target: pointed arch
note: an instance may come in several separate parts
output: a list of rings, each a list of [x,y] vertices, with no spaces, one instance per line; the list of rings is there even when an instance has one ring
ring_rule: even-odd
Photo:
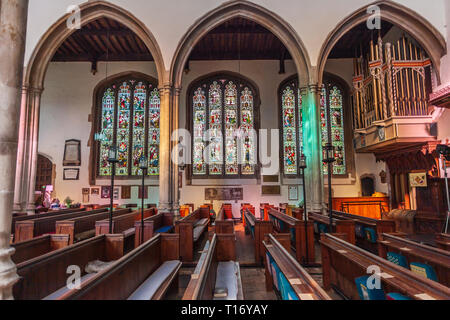
[[[159,83],[163,84],[165,73],[164,63],[161,51],[153,35],[142,22],[129,12],[118,6],[106,1],[90,1],[81,5],[80,6],[81,27],[100,18],[109,18],[126,26],[138,36],[142,40],[149,50],[155,62]],[[25,86],[42,89],[49,64],[53,56],[62,43],[76,30],[67,28],[66,22],[70,15],[66,14],[53,24],[41,38],[34,50],[29,61],[24,81]]]
[[[337,24],[336,28],[329,34],[321,49],[317,63],[319,84],[322,83],[323,76],[327,59],[332,50],[337,43],[345,34],[358,25],[367,21],[371,15],[366,11],[369,7],[375,5],[380,8],[381,15],[381,19],[389,22],[408,32],[413,36],[429,55],[435,68],[438,82],[440,84],[440,60],[446,53],[446,43],[444,38],[438,30],[428,21],[423,17],[414,11],[404,6],[392,1],[376,1],[356,11]]]
[[[205,15],[201,18],[193,25],[189,29],[180,42],[177,48],[171,65],[170,76],[170,82],[177,88],[181,88],[183,71],[190,54],[197,43],[210,31],[221,24],[233,18],[239,17],[251,20],[261,25],[270,31],[280,39],[292,56],[296,66],[300,79],[301,85],[308,85],[310,81],[311,68],[310,61],[306,48],[295,31],[289,24],[276,14],[260,6],[248,1],[233,0],[225,3]]]

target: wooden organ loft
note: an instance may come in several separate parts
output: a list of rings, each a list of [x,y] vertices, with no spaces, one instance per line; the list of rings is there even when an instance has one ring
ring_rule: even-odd
[[[404,34],[395,43],[383,42],[380,36],[377,43],[370,41],[368,50],[360,58],[354,59],[354,92],[352,97],[354,121],[354,144],[357,153],[374,153],[377,160],[386,162],[390,172],[389,180],[391,193],[390,198],[391,209],[414,213],[414,233],[431,233],[441,231],[445,218],[445,210],[444,200],[445,194],[443,182],[440,178],[439,157],[436,151],[437,142],[437,129],[432,117],[433,107],[430,102],[430,95],[432,91],[432,64],[425,51]],[[410,188],[409,174],[415,172],[428,172],[428,186],[424,188]]]
[[[390,151],[428,143],[436,140],[436,132],[432,132],[433,123],[429,106],[429,96],[432,90],[431,81],[432,65],[424,50],[404,36],[395,43],[384,43],[380,37],[378,43],[370,42],[370,46],[366,55],[354,60],[354,92],[353,96],[354,136],[356,151],[362,153],[384,153]]]

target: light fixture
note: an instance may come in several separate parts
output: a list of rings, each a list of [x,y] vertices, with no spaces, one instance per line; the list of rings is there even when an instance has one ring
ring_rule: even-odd
[[[118,162],[117,155],[117,147],[115,145],[111,145],[109,149],[108,156],[108,162],[111,163],[116,163]]]
[[[334,163],[335,161],[335,156],[334,151],[335,149],[332,143],[327,143],[323,149],[324,155],[324,162],[327,163]]]

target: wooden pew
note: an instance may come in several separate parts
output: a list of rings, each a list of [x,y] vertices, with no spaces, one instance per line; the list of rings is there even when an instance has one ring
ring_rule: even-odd
[[[112,234],[118,234],[122,233],[124,236],[124,244],[125,252],[127,253],[132,250],[136,247],[136,239],[135,235],[136,233],[135,226],[136,222],[141,220],[141,210],[137,210],[130,213],[113,217],[112,226]],[[109,218],[95,222],[95,235],[109,234],[109,225],[110,223]],[[155,215],[157,211],[154,207],[150,209],[144,209],[144,219],[151,217]],[[151,238],[150,236],[147,240]]]
[[[355,229],[355,221],[348,219],[337,219],[333,218],[333,229],[335,233],[342,233],[348,235],[348,241],[353,244],[357,243],[356,242]],[[321,214],[309,212],[308,215],[309,221],[312,221],[316,223],[326,225],[330,230],[330,222],[329,217]]]
[[[390,234],[382,234],[381,238],[378,240],[379,250],[379,256],[386,259],[388,251],[400,254],[406,258],[408,263],[416,262],[423,263],[431,266],[435,271],[439,282],[450,288],[450,252],[422,244]]]
[[[210,208],[205,206],[198,209],[188,216],[177,221],[175,225],[175,233],[180,234],[180,254],[182,262],[192,262],[194,258],[194,244],[200,239],[204,232],[208,230],[208,226],[210,221]]]
[[[281,233],[289,233],[291,236],[291,248],[294,250],[297,261],[301,263],[315,263],[315,252],[314,229],[313,221],[308,221],[306,225],[306,235],[305,232],[305,222],[282,213],[272,207],[269,211],[269,219],[272,223],[276,232]],[[307,240],[305,239],[307,234]]]
[[[30,240],[41,235],[55,233],[56,229],[56,221],[71,219],[79,217],[92,215],[104,212],[108,212],[108,209],[100,209],[89,211],[79,211],[71,213],[40,218],[38,217],[34,219],[22,221],[17,221],[15,227],[15,233],[14,242],[20,242]]]
[[[450,251],[450,234],[437,234],[435,240],[437,247],[443,250]]]
[[[246,226],[245,223],[245,219],[244,214],[245,210],[247,210],[252,214],[255,216],[256,216],[255,207],[254,207],[250,204],[241,204],[241,210],[240,208],[241,214],[241,219],[244,227]]]
[[[43,299],[52,294],[58,292],[53,298],[61,294],[58,290],[65,288],[70,274],[67,273],[69,266],[78,266],[81,271],[82,281],[92,276],[85,272],[85,267],[91,262],[98,260],[108,262],[116,260],[123,256],[123,235],[102,235],[40,256],[18,264],[17,267],[17,272],[20,278],[13,288],[13,293],[16,300],[38,300]]]
[[[193,274],[183,297],[183,300],[244,300],[240,274],[239,262],[236,262],[235,239],[234,235],[226,234],[213,234],[211,238],[207,243],[197,266]],[[215,289],[227,289],[228,296],[220,298],[215,296]]]
[[[57,234],[69,234],[70,238],[70,244],[95,236],[95,232],[96,222],[109,218],[110,214],[108,211],[104,212],[78,217],[56,221],[56,225],[55,229]],[[116,209],[113,213],[113,218],[125,215],[131,212],[131,209]]]
[[[79,208],[77,209],[67,209],[50,211],[46,213],[39,214],[33,215],[22,214],[18,216],[13,217],[11,229],[11,232],[14,233],[15,231],[15,226],[16,222],[21,221],[31,220],[33,219],[50,217],[55,216],[59,216],[65,214],[77,212],[87,211],[87,208]]]
[[[47,235],[32,239],[24,242],[16,243],[11,245],[15,250],[14,254],[11,258],[15,264],[19,264],[23,262],[62,248],[69,246],[69,235]]]
[[[294,258],[278,240],[272,235],[268,235],[263,243],[266,251],[265,267],[266,281],[266,287],[268,291],[275,290],[283,300],[332,300],[329,296]],[[281,272],[282,277],[276,272]],[[273,265],[277,265],[277,270]],[[280,279],[284,283],[280,284]],[[277,279],[275,283],[274,278]]]
[[[266,221],[268,221],[269,217],[268,214],[268,210],[271,208],[275,208],[275,206],[267,203],[261,203],[260,206],[260,219]]]
[[[269,221],[264,221],[257,219],[247,208],[244,213],[245,224],[245,228],[246,234],[250,234],[254,241],[255,263],[259,265],[263,263],[264,250],[263,241],[266,234],[271,234],[273,231],[273,224]]]
[[[156,234],[161,233],[172,233],[174,229],[174,213],[161,213],[145,219],[144,222],[144,237],[143,241],[144,243],[155,236]],[[142,244],[141,239],[141,234],[142,230],[141,226],[142,224],[140,220],[135,222],[134,226],[135,232],[135,245],[134,243],[135,248]]]
[[[154,237],[117,261],[82,284],[80,289],[74,289],[69,291],[58,299],[60,300],[162,300],[171,288],[178,288],[178,274],[182,264],[179,260],[179,236],[176,234],[159,234]]]
[[[227,208],[223,205],[219,212],[215,221],[215,232],[219,234],[234,234],[234,220],[232,219],[226,219],[226,212]]]
[[[377,255],[378,250],[377,241],[383,233],[392,233],[396,232],[395,222],[391,220],[379,220],[350,214],[336,211],[333,212],[333,217],[339,219],[347,219],[355,221],[355,225],[356,245],[357,245]],[[366,227],[374,230],[376,235],[369,240],[365,231]]]
[[[434,299],[441,300],[450,300],[450,288],[436,282],[427,279],[371,253],[335,236],[330,234],[322,234],[320,242],[322,250],[323,282],[323,286],[327,291],[334,286],[347,297],[353,300],[359,300],[358,290],[354,280],[358,277],[372,275],[368,273],[368,268],[372,266],[376,266],[380,268],[380,280],[385,293],[399,293],[413,299],[422,300]]]

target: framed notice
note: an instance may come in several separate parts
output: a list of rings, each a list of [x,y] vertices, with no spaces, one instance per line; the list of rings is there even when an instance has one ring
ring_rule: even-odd
[[[288,191],[289,201],[297,201],[298,199],[298,186],[289,186]]]
[[[139,186],[138,189],[138,199],[142,199],[142,186]],[[145,186],[144,189],[144,199],[148,199],[148,186]]]
[[[111,195],[111,187],[109,186],[102,186],[101,191],[101,198],[104,199],[110,199]]]
[[[79,169],[77,168],[73,169],[64,169],[63,174],[63,179],[66,180],[79,180]]]
[[[99,196],[100,194],[100,189],[98,188],[91,188],[91,195],[94,195]]]
[[[67,140],[65,143],[63,166],[80,166],[81,164],[81,145],[80,147],[81,141],[79,140]]]
[[[426,188],[427,186],[427,173],[425,172],[421,172],[419,173],[410,173],[409,176],[410,186],[413,187]]]
[[[115,200],[119,200],[120,188],[121,187],[115,187],[114,190],[113,195],[113,199]]]
[[[121,198],[124,199],[131,199],[131,186],[122,186],[121,191]]]

